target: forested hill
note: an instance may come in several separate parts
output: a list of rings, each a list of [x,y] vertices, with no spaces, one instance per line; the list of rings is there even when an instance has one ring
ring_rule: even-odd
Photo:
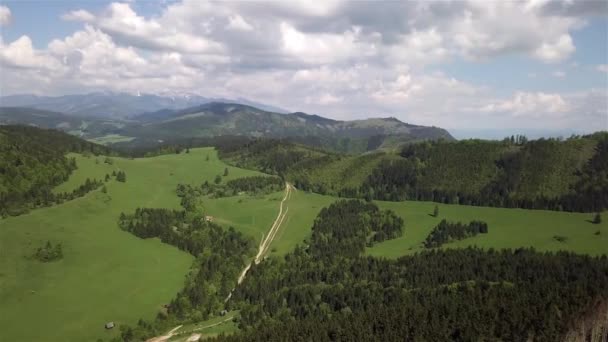
[[[440,128],[414,125],[405,123],[393,118],[379,118],[349,121],[340,121],[298,112],[290,114],[284,114],[266,111],[250,106],[238,104],[214,102],[178,111],[165,110],[136,117],[138,122],[127,126],[118,133],[123,135],[137,137],[141,139],[149,138],[167,140],[167,139],[230,135],[240,135],[256,137],[283,138],[293,138],[306,144],[319,146],[342,152],[363,152],[380,148],[388,148],[395,147],[407,142],[444,139],[453,140],[452,136],[445,130]]]
[[[242,167],[251,168],[284,176],[299,188],[325,194],[386,200],[426,200],[447,203],[505,207],[514,207],[587,212],[608,208],[608,133],[603,132],[581,137],[577,136],[565,140],[543,139],[529,141],[523,137],[514,137],[499,141],[469,140],[453,142],[445,141],[426,142],[406,145],[398,154],[388,153],[375,153],[356,156],[347,156],[331,153],[284,141],[259,140],[237,147],[221,148],[221,156],[228,162]]]
[[[351,200],[336,202],[320,212],[314,223],[308,246],[296,249],[281,259],[273,258],[252,266],[249,275],[235,291],[228,308],[240,310],[239,326],[241,331],[231,336],[220,336],[215,341],[526,341],[563,341],[582,318],[603,307],[608,299],[608,262],[605,256],[593,258],[566,253],[538,253],[531,249],[503,250],[460,249],[436,250],[394,260],[362,256],[365,246],[408,233],[408,226],[390,211],[381,211],[374,204]],[[585,325],[584,337],[592,330]],[[605,315],[605,308],[597,313]]]
[[[23,126],[0,126],[0,216],[13,215],[19,214],[33,207],[48,204],[56,198],[51,191],[53,187],[66,180],[70,174],[76,167],[74,161],[66,158],[65,154],[69,152],[84,152],[96,154],[110,154],[108,148],[91,143],[62,132]]]

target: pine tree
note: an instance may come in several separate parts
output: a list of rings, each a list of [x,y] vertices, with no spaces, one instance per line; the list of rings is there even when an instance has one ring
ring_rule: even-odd
[[[602,220],[601,219],[601,215],[598,211],[594,217],[593,221],[591,221],[595,224],[600,224]]]
[[[126,182],[126,175],[124,171],[119,171],[116,176],[116,180],[120,182]]]
[[[436,204],[434,208],[433,215],[434,217],[438,217],[439,213],[439,209],[437,205]]]
[[[223,175],[224,177],[228,176],[229,173],[228,168],[225,168]]]

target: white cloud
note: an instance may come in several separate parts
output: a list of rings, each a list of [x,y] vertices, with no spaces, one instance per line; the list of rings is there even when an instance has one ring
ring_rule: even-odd
[[[12,15],[11,17],[11,12],[9,8],[5,6],[1,5],[0,6],[0,27],[9,25],[11,21]]]
[[[544,61],[549,62],[556,62],[560,61],[564,59],[575,51],[575,47],[569,34],[562,34],[557,40],[550,42],[543,42],[543,44],[534,51],[534,55],[538,58]]]
[[[135,92],[189,91],[212,97],[245,97],[275,105],[340,118],[361,118],[371,116],[394,116],[410,122],[448,127],[478,127],[489,123],[509,126],[512,121],[522,125],[586,125],[606,112],[607,104],[600,90],[575,94],[522,90],[505,98],[482,86],[462,81],[437,71],[442,65],[465,59],[470,63],[491,63],[492,59],[510,55],[552,63],[568,60],[576,50],[573,33],[595,12],[592,5],[571,5],[566,1],[554,6],[555,1],[447,1],[391,2],[307,1],[289,2],[208,2],[185,0],[164,4],[159,12],[145,16],[129,3],[113,3],[95,14],[78,8],[68,12],[61,18],[84,23],[82,29],[36,50],[27,36],[4,46],[0,37],[2,76],[12,81],[0,84],[1,93],[45,92],[57,94],[101,89]],[[606,64],[596,69],[607,73]],[[2,9],[0,5],[0,23],[4,24]],[[589,113],[583,122],[580,113]],[[557,70],[553,76],[562,77]]]
[[[233,15],[228,18],[229,22],[227,26],[227,28],[235,30],[245,31],[249,31],[253,30],[253,28],[244,18],[237,14],[236,14],[234,15]]]
[[[355,29],[338,34],[318,33],[304,33],[297,30],[292,26],[285,22],[281,22],[280,28],[282,43],[282,52],[289,57],[295,59],[299,60],[305,63],[316,64],[334,63],[353,58],[354,59],[376,54],[375,44],[371,43],[367,44],[359,42],[359,31]]]
[[[41,71],[46,71],[60,68],[59,62],[49,57],[43,52],[38,51],[34,49],[31,39],[27,36],[22,36],[10,44],[1,46],[0,53],[0,62],[6,67],[10,67],[30,69],[37,69]]]
[[[481,112],[496,112],[509,113],[515,116],[531,115],[532,116],[542,116],[546,114],[566,113],[570,108],[570,106],[560,94],[552,94],[540,92],[533,93],[529,92],[518,92],[510,99],[504,100],[489,104],[481,108]]]
[[[601,64],[597,66],[597,70],[604,73],[608,73],[608,64]]]
[[[91,22],[95,20],[95,16],[89,12],[85,10],[80,9],[78,10],[74,10],[69,12],[65,14],[60,17],[64,20],[70,21],[74,21]]]

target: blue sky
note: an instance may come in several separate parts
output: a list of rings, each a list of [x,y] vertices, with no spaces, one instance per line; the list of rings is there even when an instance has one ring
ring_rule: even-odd
[[[172,94],[194,93],[211,97],[242,97],[292,110],[305,111],[339,119],[358,119],[373,116],[393,116],[407,122],[445,127],[459,136],[496,136],[527,132],[532,135],[562,135],[608,129],[608,3],[603,1],[535,0],[516,2],[463,1],[449,2],[384,2],[378,3],[331,1],[322,2],[297,1],[288,3],[175,1],[135,1],[125,2],[85,1],[4,1],[0,3],[1,44],[0,59],[2,95],[25,93],[58,95],[102,90]]]

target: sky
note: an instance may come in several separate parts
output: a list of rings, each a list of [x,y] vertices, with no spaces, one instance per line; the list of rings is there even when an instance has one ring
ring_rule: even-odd
[[[302,111],[345,120],[373,117],[394,117],[409,123],[447,128],[457,137],[495,138],[513,134],[527,134],[531,136],[566,136],[608,129],[608,1],[539,0],[505,1],[318,1],[260,2],[254,1],[208,2],[200,0],[107,2],[103,1],[0,0],[0,95],[21,94],[58,95],[99,91],[166,94],[192,93],[207,97],[244,98],[294,111]]]

